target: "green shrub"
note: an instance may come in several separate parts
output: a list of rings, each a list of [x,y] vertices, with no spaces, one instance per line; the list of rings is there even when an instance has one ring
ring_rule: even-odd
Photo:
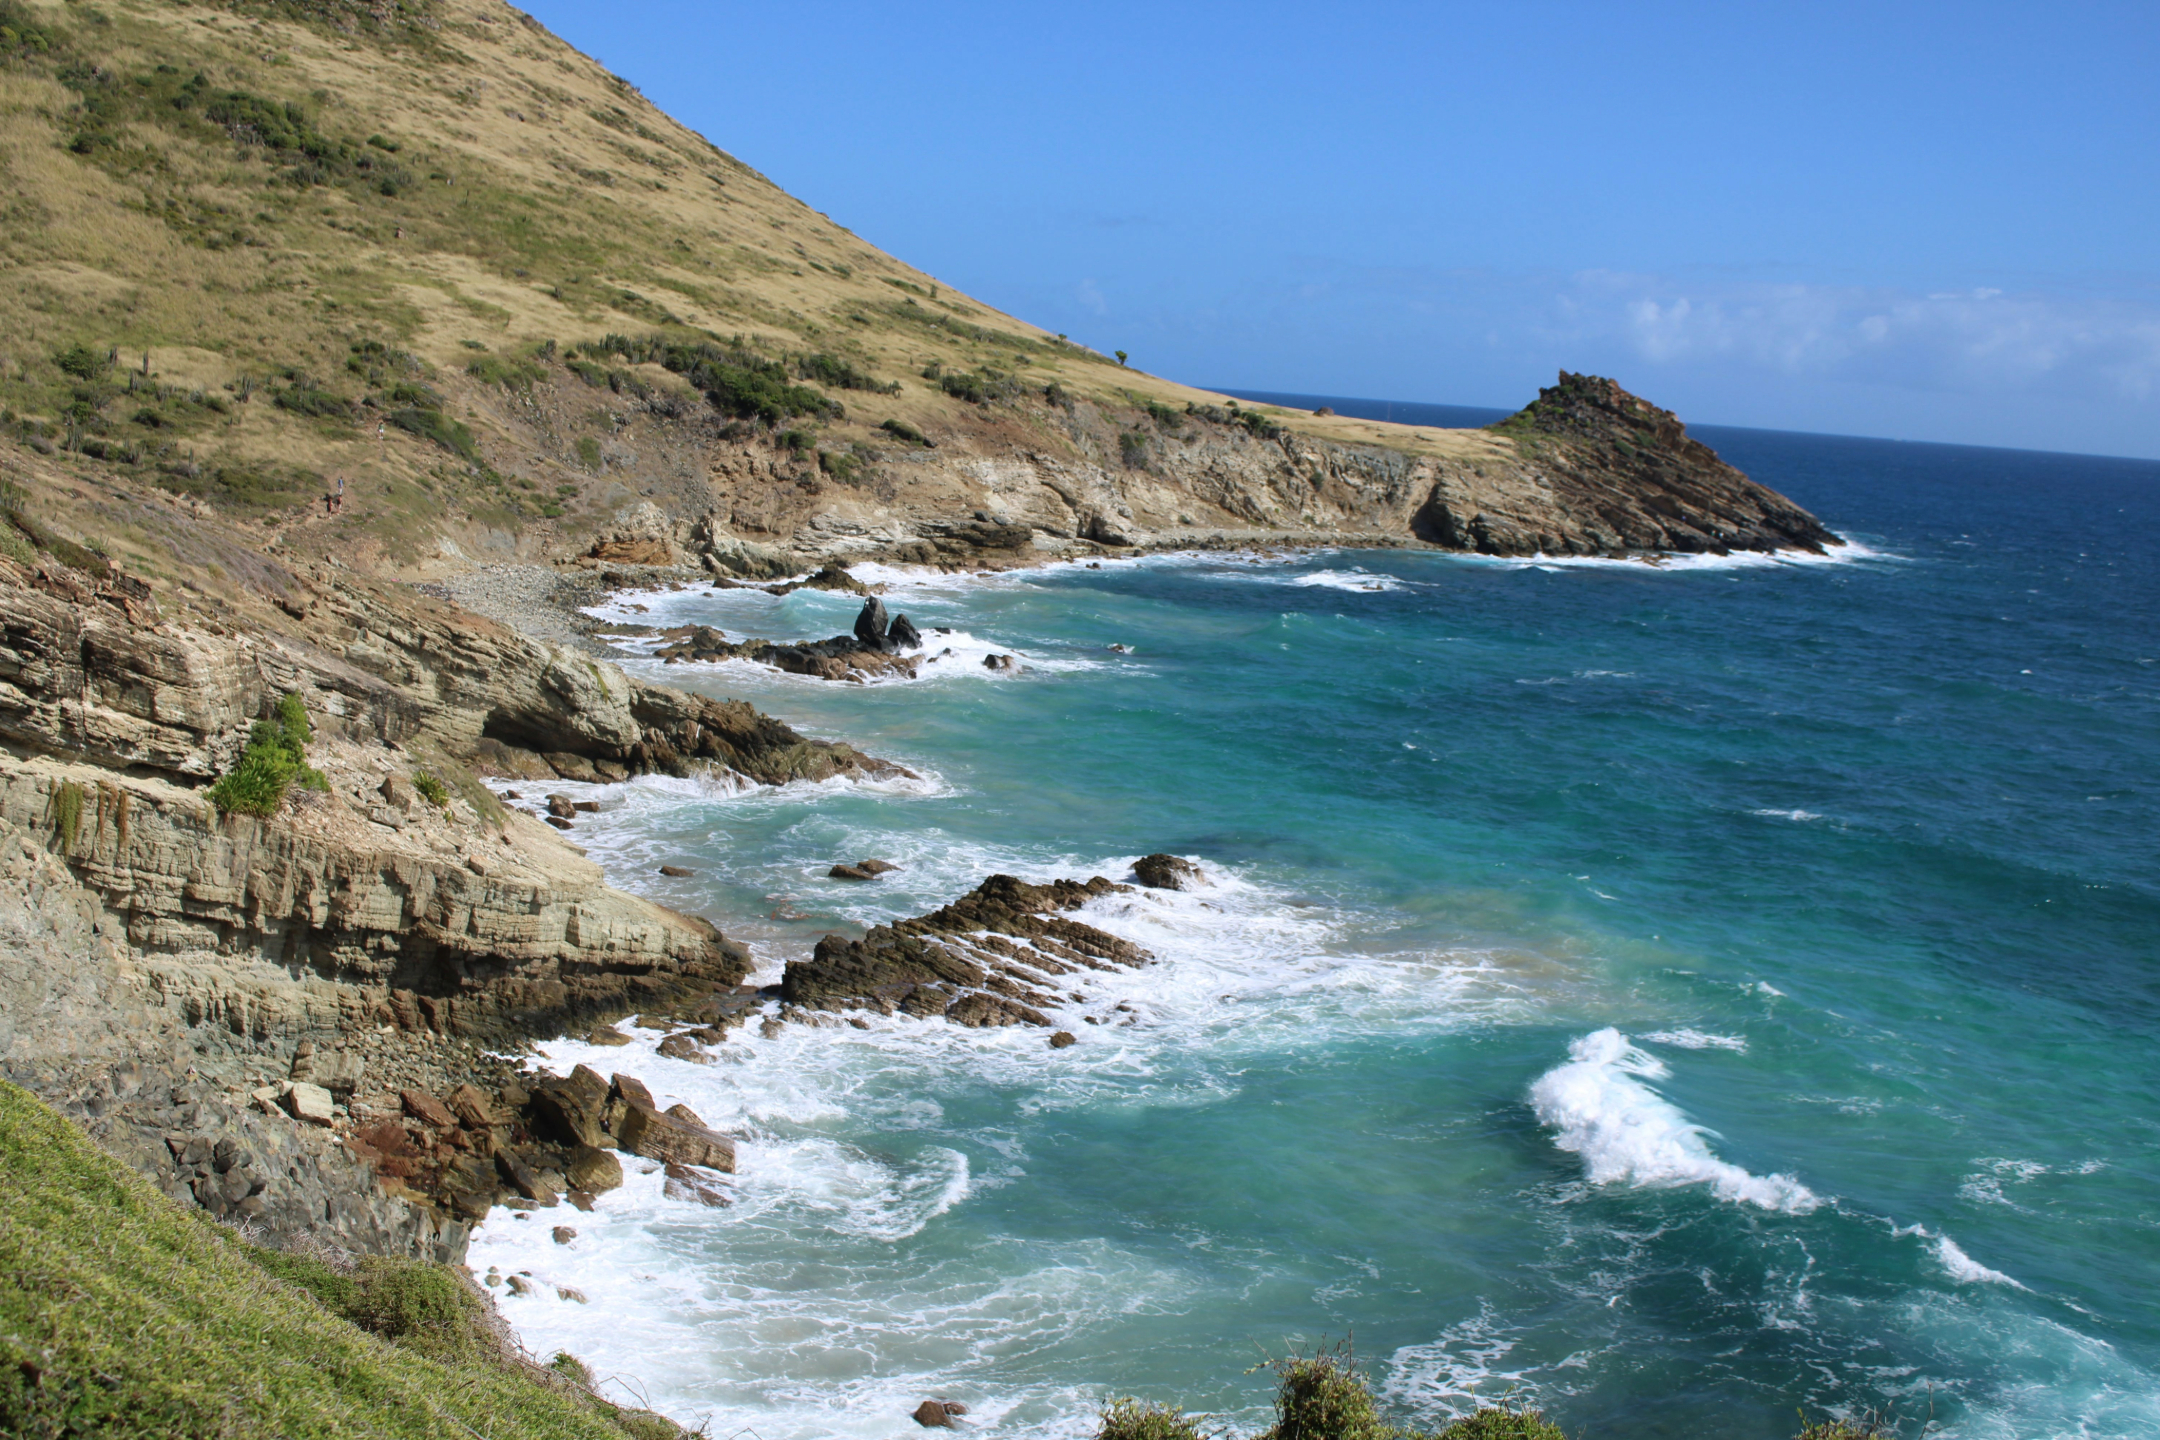
[[[470,462],[480,459],[477,443],[468,427],[436,410],[414,406],[393,411],[386,417],[388,423],[408,432],[433,441]]]
[[[834,388],[897,395],[902,387],[896,382],[881,382],[842,359],[827,354],[819,353],[802,357],[796,364],[797,376]]]
[[[54,355],[54,363],[65,373],[83,380],[94,380],[104,375],[110,367],[109,352],[100,352],[86,345],[78,343]]]
[[[1381,1419],[1369,1383],[1357,1366],[1347,1340],[1334,1348],[1321,1348],[1309,1356],[1290,1355],[1271,1364],[1277,1379],[1276,1422],[1256,1440],[1397,1440],[1398,1430]]]
[[[559,1351],[548,1361],[548,1368],[581,1386],[589,1388],[593,1382],[593,1375],[588,1365],[578,1357],[566,1351]]]
[[[25,7],[11,1],[0,4],[0,58],[22,55],[44,55],[54,48],[58,35],[48,28],[48,22],[42,21]]]
[[[496,385],[526,387],[543,378],[546,372],[543,366],[530,360],[508,359],[493,355],[485,355],[467,364],[466,372],[484,383]]]
[[[51,815],[63,853],[72,852],[78,837],[86,792],[83,786],[74,782],[61,782],[52,792],[50,802]]]
[[[920,430],[905,422],[895,419],[888,419],[880,424],[879,429],[897,438],[913,444],[934,448],[934,442],[928,440]]]
[[[844,484],[852,484],[861,463],[855,455],[822,450],[817,453],[820,470]]]
[[[1197,1420],[1175,1407],[1124,1398],[1109,1402],[1100,1413],[1097,1440],[1212,1440]]]
[[[439,411],[445,402],[442,396],[432,386],[416,381],[402,381],[390,386],[386,397],[394,404],[413,408]]]
[[[1142,402],[1142,407],[1148,415],[1164,428],[1174,430],[1180,425],[1182,418],[1180,412],[1157,400],[1150,399]]]
[[[1129,468],[1145,468],[1148,456],[1148,438],[1136,431],[1125,431],[1119,435],[1120,453],[1123,464]]]
[[[995,400],[1009,399],[1020,393],[1021,387],[1015,379],[993,368],[985,367],[979,371],[944,374],[938,377],[939,388],[948,395],[977,404],[986,404]]]
[[[1545,1419],[1541,1411],[1526,1408],[1520,1409],[1503,1406],[1481,1409],[1470,1416],[1452,1423],[1439,1432],[1434,1440],[1568,1440],[1565,1432],[1557,1425]]]
[[[1885,1433],[1881,1417],[1868,1413],[1856,1419],[1834,1419],[1804,1424],[1796,1440],[1881,1440]]]
[[[416,790],[431,803],[440,808],[446,808],[450,801],[450,792],[442,781],[429,772],[422,771],[414,773],[413,782]]]
[[[814,389],[790,383],[789,367],[757,355],[741,337],[727,348],[704,340],[689,342],[660,336],[637,338],[611,333],[597,343],[577,347],[584,356],[622,356],[631,363],[655,363],[687,379],[719,412],[742,420],[757,420],[776,426],[797,416],[838,419],[846,417],[844,407]],[[620,390],[622,383],[636,383],[632,376],[619,383],[611,373],[608,382]],[[640,399],[650,393],[648,386],[636,385]]]
[[[808,432],[791,429],[777,434],[775,443],[780,448],[788,451],[794,455],[814,447],[814,439]]]
[[[315,417],[350,419],[351,413],[351,402],[308,381],[300,380],[275,392],[274,403],[280,408],[296,414]]]
[[[272,720],[258,721],[252,728],[248,743],[236,764],[210,788],[209,797],[222,814],[274,815],[294,782],[308,789],[327,790],[327,778],[306,764],[306,748],[312,737],[312,729],[304,704],[296,694],[287,694],[277,702]]]

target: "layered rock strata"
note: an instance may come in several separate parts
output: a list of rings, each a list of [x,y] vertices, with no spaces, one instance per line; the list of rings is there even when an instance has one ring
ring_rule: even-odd
[[[88,1124],[96,1138],[180,1196],[277,1240],[310,1231],[348,1249],[459,1257],[470,1222],[498,1201],[527,1204],[604,1182],[611,1163],[559,1142],[530,1108],[533,1089],[503,1052],[626,1014],[687,1017],[673,1043],[691,1059],[758,1003],[738,990],[750,957],[709,923],[608,888],[597,866],[536,818],[504,808],[468,771],[501,762],[581,779],[621,778],[641,768],[765,781],[906,773],[846,748],[808,740],[749,708],[628,681],[617,668],[525,641],[497,624],[325,571],[313,582],[266,562],[258,574],[294,628],[251,634],[167,623],[141,583],[41,560],[0,567],[0,926],[0,1070]],[[203,787],[233,763],[257,714],[282,693],[301,694],[319,723],[309,754],[325,788],[294,787],[274,815],[220,814]],[[656,1110],[612,1139],[670,1164],[716,1170],[726,1146],[692,1118]]]
[[[1065,1003],[1058,992],[1069,989],[1083,972],[1128,970],[1153,961],[1145,949],[1065,914],[1104,896],[1131,891],[1102,877],[1032,885],[1007,875],[994,875],[966,896],[927,915],[875,927],[859,942],[832,934],[819,941],[811,958],[787,964],[780,991],[784,1003],[810,1011],[869,1010],[945,1019],[966,1026],[1052,1025],[1047,1013]]]
[[[69,756],[120,771],[166,775],[180,782],[205,782],[228,767],[245,741],[247,727],[280,693],[305,692],[319,722],[335,732],[464,759],[477,771],[598,781],[654,771],[680,776],[707,774],[766,784],[907,773],[843,745],[810,740],[740,701],[717,700],[632,680],[616,666],[573,649],[537,644],[486,618],[322,566],[304,574],[265,561],[257,582],[291,621],[290,629],[246,634],[163,623],[153,601],[132,596],[120,577],[102,579],[44,559],[33,569],[0,558],[0,743],[22,750]]]

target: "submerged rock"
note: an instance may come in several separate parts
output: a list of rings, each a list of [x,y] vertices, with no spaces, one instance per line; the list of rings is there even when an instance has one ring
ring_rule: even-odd
[[[1132,870],[1143,885],[1153,889],[1190,890],[1206,884],[1204,872],[1196,864],[1174,855],[1159,853],[1149,855],[1135,862]]]
[[[892,872],[900,868],[890,863],[874,859],[865,859],[852,865],[837,864],[828,871],[828,878],[862,881],[874,880],[880,875]]]

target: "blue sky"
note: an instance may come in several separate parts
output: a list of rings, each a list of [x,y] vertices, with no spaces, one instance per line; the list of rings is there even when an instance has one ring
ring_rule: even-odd
[[[584,3],[538,0],[531,12],[685,122],[864,238],[991,304],[1173,378],[1205,385],[1515,407],[1562,368],[1604,373],[1693,421],[2160,457],[2160,5],[2129,5],[1161,4]]]

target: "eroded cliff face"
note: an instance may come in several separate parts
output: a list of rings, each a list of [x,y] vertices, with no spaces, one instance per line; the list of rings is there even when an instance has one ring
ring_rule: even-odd
[[[27,566],[0,559],[0,941],[0,1070],[84,1122],[107,1147],[155,1176],[168,1192],[281,1239],[311,1231],[351,1249],[461,1256],[468,1224],[500,1199],[534,1190],[534,1174],[605,1176],[606,1164],[530,1132],[512,1056],[528,1042],[640,1012],[721,1016],[749,969],[749,954],[707,922],[613,889],[567,838],[478,782],[475,769],[616,780],[647,769],[741,784],[905,773],[846,747],[808,740],[749,707],[645,685],[575,650],[539,645],[479,617],[324,567],[302,575],[267,561],[236,599],[274,598],[278,626],[168,622],[147,586],[109,567],[77,569],[45,554]],[[308,756],[328,788],[295,787],[273,815],[220,814],[206,784],[233,764],[252,722],[283,694],[300,694],[318,722]],[[650,1147],[716,1147],[687,1121],[655,1116],[638,1132]],[[415,783],[423,773],[451,782],[433,801]]]
[[[1671,415],[1604,379],[1565,374],[1531,406],[1492,430],[1404,432],[1405,427],[1372,427],[1380,443],[1365,445],[1308,430],[1306,418],[1277,410],[1157,407],[1129,414],[1087,401],[1014,399],[972,425],[937,431],[934,445],[878,448],[844,481],[819,471],[815,462],[739,440],[700,437],[698,420],[652,416],[632,423],[646,453],[678,479],[657,502],[630,509],[589,549],[591,562],[698,563],[719,574],[763,578],[861,559],[952,568],[1006,566],[1139,549],[1314,543],[1419,546],[1501,555],[1624,555],[1790,549],[1813,551],[1841,542],[1807,511],[1719,460]],[[702,463],[706,485],[682,484],[681,473]]]
[[[402,1115],[405,1092],[447,1096],[476,1083],[492,1095],[517,1082],[501,1051],[632,1012],[695,1006],[732,991],[749,971],[749,955],[710,924],[616,890],[555,831],[516,810],[492,815],[460,799],[440,808],[411,792],[411,756],[380,744],[327,740],[312,748],[331,788],[300,792],[274,817],[220,816],[198,792],[164,780],[39,757],[0,756],[0,954],[0,1069],[90,1125],[103,1144],[157,1177],[170,1192],[278,1235],[324,1231],[349,1248],[456,1256],[469,1225],[499,1194],[491,1137],[452,1185],[442,1159],[416,1189],[413,1167],[382,1171],[381,1125]],[[325,1113],[303,1114],[288,1095],[293,1079],[321,1082]]]
[[[213,629],[161,621],[155,602],[124,576],[99,578],[43,557],[33,568],[0,559],[0,744],[197,783],[224,771],[245,741],[247,727],[277,695],[300,692],[334,732],[442,754],[488,771],[619,779],[638,773],[729,776],[761,784],[905,773],[843,745],[811,741],[740,701],[717,700],[633,681],[614,665],[571,648],[538,644],[489,619],[320,564],[303,573],[276,567],[263,583],[280,610],[281,629]]]

